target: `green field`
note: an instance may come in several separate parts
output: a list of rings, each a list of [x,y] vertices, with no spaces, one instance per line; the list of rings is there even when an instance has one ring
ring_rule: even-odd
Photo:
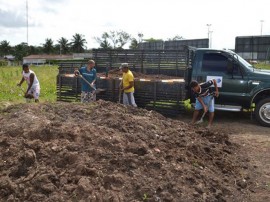
[[[260,63],[253,66],[257,67],[255,68],[266,69],[270,70],[270,64]]]
[[[22,77],[21,73],[22,73],[22,66],[13,66],[11,67],[0,67],[0,102],[6,101],[13,102],[23,102],[25,101],[23,97],[24,94],[22,90],[26,91],[27,87],[26,81],[22,85],[22,89],[19,87],[17,87],[17,83],[19,83]],[[40,83],[41,88],[40,101],[43,102],[52,102],[56,101],[56,77],[58,73],[58,66],[30,66],[30,69],[35,72]]]

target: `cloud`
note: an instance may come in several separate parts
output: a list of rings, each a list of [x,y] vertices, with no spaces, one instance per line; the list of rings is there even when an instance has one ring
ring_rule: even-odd
[[[57,14],[57,9],[54,8],[49,6],[44,6],[41,11],[47,13]]]
[[[64,5],[65,5],[69,4],[69,0],[56,0],[58,1],[54,0],[39,0],[39,1],[37,5],[38,9],[42,12],[49,13],[57,14],[62,7]]]
[[[56,4],[68,3],[70,1],[68,0],[56,0],[58,1],[52,0],[40,0],[41,3],[45,3]]]
[[[0,26],[12,28],[11,27],[17,28],[21,27],[25,27],[26,25],[26,16],[21,13],[17,13],[17,14],[13,12],[9,11],[7,11],[0,9],[0,17],[1,21],[0,22]]]
[[[105,0],[92,1],[86,0],[27,0],[29,11],[29,43],[39,45],[44,42],[45,38],[51,38],[55,41],[61,37],[64,37],[70,40],[75,33],[84,34],[89,47],[96,46],[95,37],[100,37],[104,31],[123,30],[134,36],[139,32],[143,33],[145,38],[160,38],[165,39],[170,38],[178,34],[187,39],[206,38],[208,33],[206,24],[212,24],[211,28],[212,33],[212,43],[214,48],[234,48],[235,36],[250,35],[256,35],[260,34],[261,26],[260,20],[264,20],[263,27],[263,34],[270,34],[270,16],[269,7],[260,5],[268,5],[269,0],[257,0],[257,4],[247,4],[245,0],[227,0],[226,3],[220,1],[210,0],[191,0],[187,1],[171,0],[162,1],[150,0],[113,0],[115,1]],[[26,40],[26,0],[0,0],[0,37],[14,44],[19,43]],[[128,8],[132,12],[128,14],[125,12]],[[232,13],[238,13],[239,17],[235,17]]]

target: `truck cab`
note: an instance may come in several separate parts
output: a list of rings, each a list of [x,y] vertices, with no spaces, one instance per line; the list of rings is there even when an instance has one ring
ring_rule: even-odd
[[[195,49],[192,63],[191,80],[196,80],[200,83],[212,79],[216,79],[219,89],[220,95],[215,101],[215,109],[229,111],[241,111],[244,109],[252,109],[255,105],[255,111],[254,111],[256,120],[263,126],[270,126],[270,71],[256,69],[250,64],[234,52],[226,50],[202,49]]]

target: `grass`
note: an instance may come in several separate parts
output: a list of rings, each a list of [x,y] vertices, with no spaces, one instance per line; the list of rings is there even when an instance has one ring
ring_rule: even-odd
[[[270,70],[270,64],[260,63],[253,66],[255,66],[257,68]]]
[[[148,201],[148,196],[145,192],[143,196],[143,201]]]
[[[26,81],[22,85],[22,89],[19,87],[17,87],[17,83],[19,83],[22,77],[22,66],[5,66],[0,68],[0,102],[6,102],[4,101],[19,103],[24,101],[23,97],[24,93],[27,88]],[[35,72],[40,83],[41,88],[40,101],[43,102],[52,102],[56,101],[56,77],[58,73],[58,66],[30,66],[30,69]]]

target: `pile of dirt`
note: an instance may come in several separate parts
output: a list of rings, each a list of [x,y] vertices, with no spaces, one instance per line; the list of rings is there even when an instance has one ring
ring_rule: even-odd
[[[230,142],[226,133],[213,132],[200,128],[194,128],[180,121],[166,118],[157,113],[142,109],[125,107],[119,104],[99,100],[98,102],[91,104],[57,103],[51,104],[21,104],[9,106],[1,110],[0,119],[0,201],[101,201],[239,201],[247,200],[251,179],[246,171],[248,168],[248,161],[242,157],[240,147]]]
[[[170,79],[180,79],[180,77],[173,76],[161,75],[163,74],[155,75],[148,75],[138,72],[132,71],[133,74],[135,79],[149,79],[153,80]],[[121,78],[123,74],[122,71],[121,71],[117,68],[115,69],[113,69],[108,72],[108,77],[111,78]],[[104,76],[102,77],[106,76],[105,73],[98,73],[98,75],[99,77]]]

